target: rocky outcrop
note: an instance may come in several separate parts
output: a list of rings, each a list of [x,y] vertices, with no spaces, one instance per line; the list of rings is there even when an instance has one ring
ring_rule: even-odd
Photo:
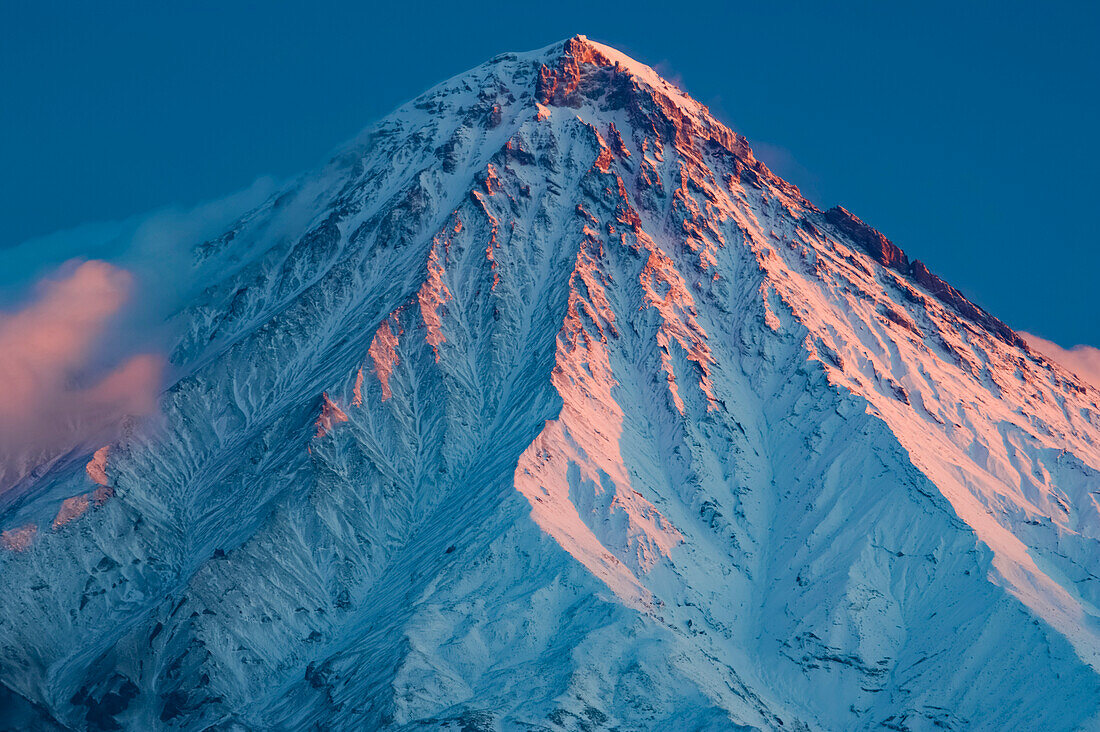
[[[918,260],[910,261],[905,253],[882,234],[842,207],[836,206],[824,212],[825,219],[879,263],[911,279],[957,313],[988,330],[1010,345],[1026,348],[1026,342],[1007,325],[970,301],[957,290],[929,270],[926,265]]]
[[[826,220],[849,238],[874,259],[882,265],[903,273],[908,273],[909,263],[907,255],[882,234],[842,207],[836,206],[826,211],[824,215]]]

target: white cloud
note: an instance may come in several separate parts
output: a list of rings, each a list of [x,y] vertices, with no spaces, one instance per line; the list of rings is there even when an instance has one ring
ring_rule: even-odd
[[[1100,390],[1100,348],[1084,345],[1079,345],[1066,349],[1050,341],[1026,332],[1019,333],[1031,348],[1071,371]]]
[[[100,260],[66,264],[56,277],[39,282],[36,297],[19,310],[0,313],[0,461],[0,492],[10,487],[36,465],[46,463],[77,445],[108,439],[110,433],[125,417],[145,415],[153,409],[160,387],[162,359],[154,354],[133,355],[115,363],[103,372],[89,367],[108,322],[118,313],[130,295],[134,281],[129,273]]]
[[[192,268],[194,246],[223,232],[236,218],[263,202],[275,189],[275,181],[262,178],[243,192],[189,209],[167,209],[118,222],[83,225],[0,250],[0,496],[37,466],[44,465],[76,448],[93,450],[114,440],[125,418],[152,414],[164,381],[165,354],[171,337],[165,326],[169,316],[203,284]]]

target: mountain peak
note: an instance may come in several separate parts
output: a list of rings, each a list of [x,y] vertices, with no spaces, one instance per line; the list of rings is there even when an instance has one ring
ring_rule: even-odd
[[[705,107],[693,99],[685,92],[669,82],[653,69],[610,46],[589,39],[583,35],[577,35],[552,45],[539,75],[538,98],[542,104],[554,103],[565,106],[575,106],[579,101],[577,94],[586,66],[609,72],[611,76],[602,80],[607,83],[614,79],[628,79],[634,83],[647,87],[689,114],[708,114]],[[595,84],[588,96],[599,89]]]
[[[579,64],[583,63],[610,68],[633,77],[656,88],[675,91],[686,99],[691,98],[666,80],[649,66],[608,45],[591,40],[584,35],[577,35],[556,44],[562,49],[558,55],[560,62],[567,64]]]
[[[1100,393],[1031,354],[995,321],[845,208],[820,211],[753,157],[744,140],[645,65],[580,35],[536,52],[504,55],[438,85],[371,127],[322,169],[290,184],[211,241],[195,242],[189,306],[175,316],[174,382],[161,399],[156,427],[32,473],[0,519],[0,727],[103,729],[871,729],[1093,729],[1100,718],[1100,506]]]

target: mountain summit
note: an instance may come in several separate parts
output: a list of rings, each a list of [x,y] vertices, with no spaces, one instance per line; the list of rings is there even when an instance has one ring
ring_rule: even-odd
[[[906,730],[1098,728],[1100,715],[1100,393],[1035,353],[1013,332],[843,207],[822,212],[754,158],[746,142],[683,92],[619,52],[580,36],[532,53],[502,55],[427,92],[368,129],[320,170],[289,185],[216,239],[195,244],[187,277],[204,289],[174,320],[173,383],[161,398],[162,419],[25,481],[0,514],[0,720],[18,729]]]

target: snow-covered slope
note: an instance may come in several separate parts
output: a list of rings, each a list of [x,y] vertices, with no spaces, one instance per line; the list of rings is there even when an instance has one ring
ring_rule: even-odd
[[[1029,350],[1020,338],[843,208],[822,212],[756,160],[745,143],[688,96],[615,50],[579,37],[530,54],[505,54],[426,93],[365,132],[332,160],[194,251],[192,277],[208,286],[175,320],[174,383],[162,397],[162,418],[139,426],[118,443],[63,461],[25,485],[0,513],[0,716],[10,728],[164,729],[1096,729],[1100,715],[1100,393]]]

